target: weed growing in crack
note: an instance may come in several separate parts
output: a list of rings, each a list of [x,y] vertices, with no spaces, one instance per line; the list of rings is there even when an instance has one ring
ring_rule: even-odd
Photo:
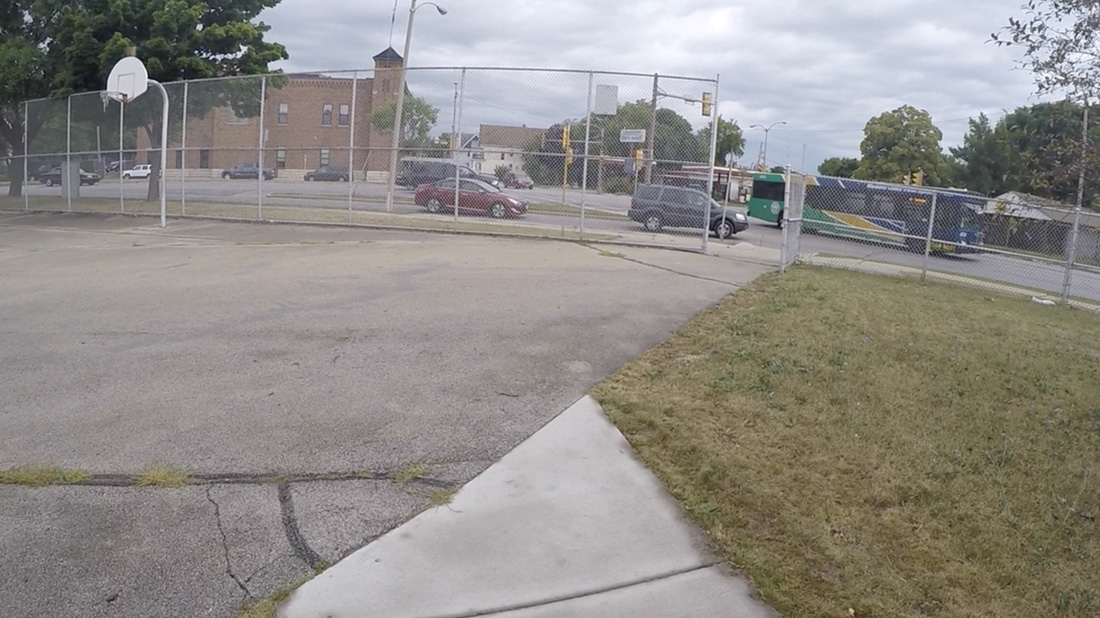
[[[169,466],[164,466],[157,464],[153,464],[148,467],[140,474],[134,477],[134,484],[138,486],[147,487],[176,488],[183,487],[194,483],[195,481],[190,475],[183,471]]]
[[[29,486],[38,487],[50,485],[70,485],[84,482],[91,478],[91,474],[82,470],[66,469],[50,466],[48,467],[25,467],[0,470],[0,484]]]
[[[427,476],[429,469],[425,466],[421,464],[416,464],[391,472],[387,477],[393,481],[404,484]]]

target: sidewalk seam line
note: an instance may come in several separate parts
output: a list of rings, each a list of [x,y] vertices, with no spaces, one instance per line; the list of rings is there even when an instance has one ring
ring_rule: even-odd
[[[721,559],[700,565],[677,570],[625,583],[612,585],[579,593],[558,596],[535,602],[514,604],[488,610],[480,610],[466,613],[441,615],[437,618],[477,618],[496,615],[508,612],[530,609],[603,594],[659,581],[715,567],[722,564]]]

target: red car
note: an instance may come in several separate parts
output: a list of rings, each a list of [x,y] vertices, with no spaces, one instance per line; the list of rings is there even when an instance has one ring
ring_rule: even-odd
[[[472,179],[461,179],[459,187],[458,212],[462,214],[486,214],[496,218],[517,217],[526,213],[527,205],[525,201],[515,198],[484,182]],[[432,183],[420,185],[415,192],[415,203],[431,213],[436,213],[441,211],[454,212],[455,179],[449,178]]]

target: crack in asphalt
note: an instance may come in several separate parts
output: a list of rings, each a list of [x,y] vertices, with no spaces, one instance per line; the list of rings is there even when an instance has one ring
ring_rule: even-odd
[[[459,483],[452,481],[425,476],[413,478],[406,481],[396,481],[389,477],[399,471],[359,472],[264,474],[230,473],[198,474],[188,475],[189,483],[183,486],[205,486],[242,484],[247,485],[266,485],[288,483],[365,481],[394,482],[405,484],[424,485],[439,488],[452,488]],[[81,486],[128,487],[138,486],[137,478],[131,474],[92,474],[79,480],[53,483],[54,485]],[[158,489],[158,486],[141,486],[148,489]],[[20,485],[13,482],[9,485]]]
[[[278,483],[278,498],[280,506],[282,523],[287,540],[296,556],[300,559],[316,573],[325,568],[325,562],[308,544],[303,537],[298,526],[297,520],[294,510],[289,482]]]
[[[254,598],[243,582],[237,576],[233,571],[230,559],[227,534],[224,528],[220,514],[220,507],[211,495],[212,486],[208,486],[205,493],[208,501],[213,505],[216,524],[222,539],[222,544],[226,573],[237,585],[245,594],[246,600],[250,601]]]

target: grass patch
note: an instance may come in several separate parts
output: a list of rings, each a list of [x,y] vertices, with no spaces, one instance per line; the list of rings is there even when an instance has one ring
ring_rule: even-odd
[[[428,475],[429,470],[426,466],[419,464],[415,464],[392,472],[388,474],[388,478],[393,481],[404,484],[424,477]]]
[[[7,485],[20,485],[36,487],[51,485],[70,485],[84,482],[91,478],[91,474],[83,470],[67,469],[52,466],[48,467],[23,467],[0,470],[0,484]]]
[[[291,584],[281,588],[269,596],[257,602],[244,604],[237,618],[275,618],[278,605],[285,600],[300,587],[315,577],[316,573],[320,573],[324,569],[318,569],[315,574],[310,574]]]
[[[431,506],[436,507],[444,506],[450,503],[453,499],[457,492],[457,490],[453,488],[445,488],[432,491],[427,494],[427,497]]]
[[[735,565],[744,570],[765,599],[786,616],[845,616],[852,607],[855,617],[1090,617],[1100,615],[1100,410],[1100,322],[1095,315],[1002,297],[994,304],[979,290],[805,266],[765,277],[733,295],[598,386],[593,393],[647,463]]]
[[[135,485],[145,487],[178,488],[186,486],[194,483],[194,479],[190,475],[183,471],[169,466],[155,464],[148,467],[140,474],[134,477]]]

